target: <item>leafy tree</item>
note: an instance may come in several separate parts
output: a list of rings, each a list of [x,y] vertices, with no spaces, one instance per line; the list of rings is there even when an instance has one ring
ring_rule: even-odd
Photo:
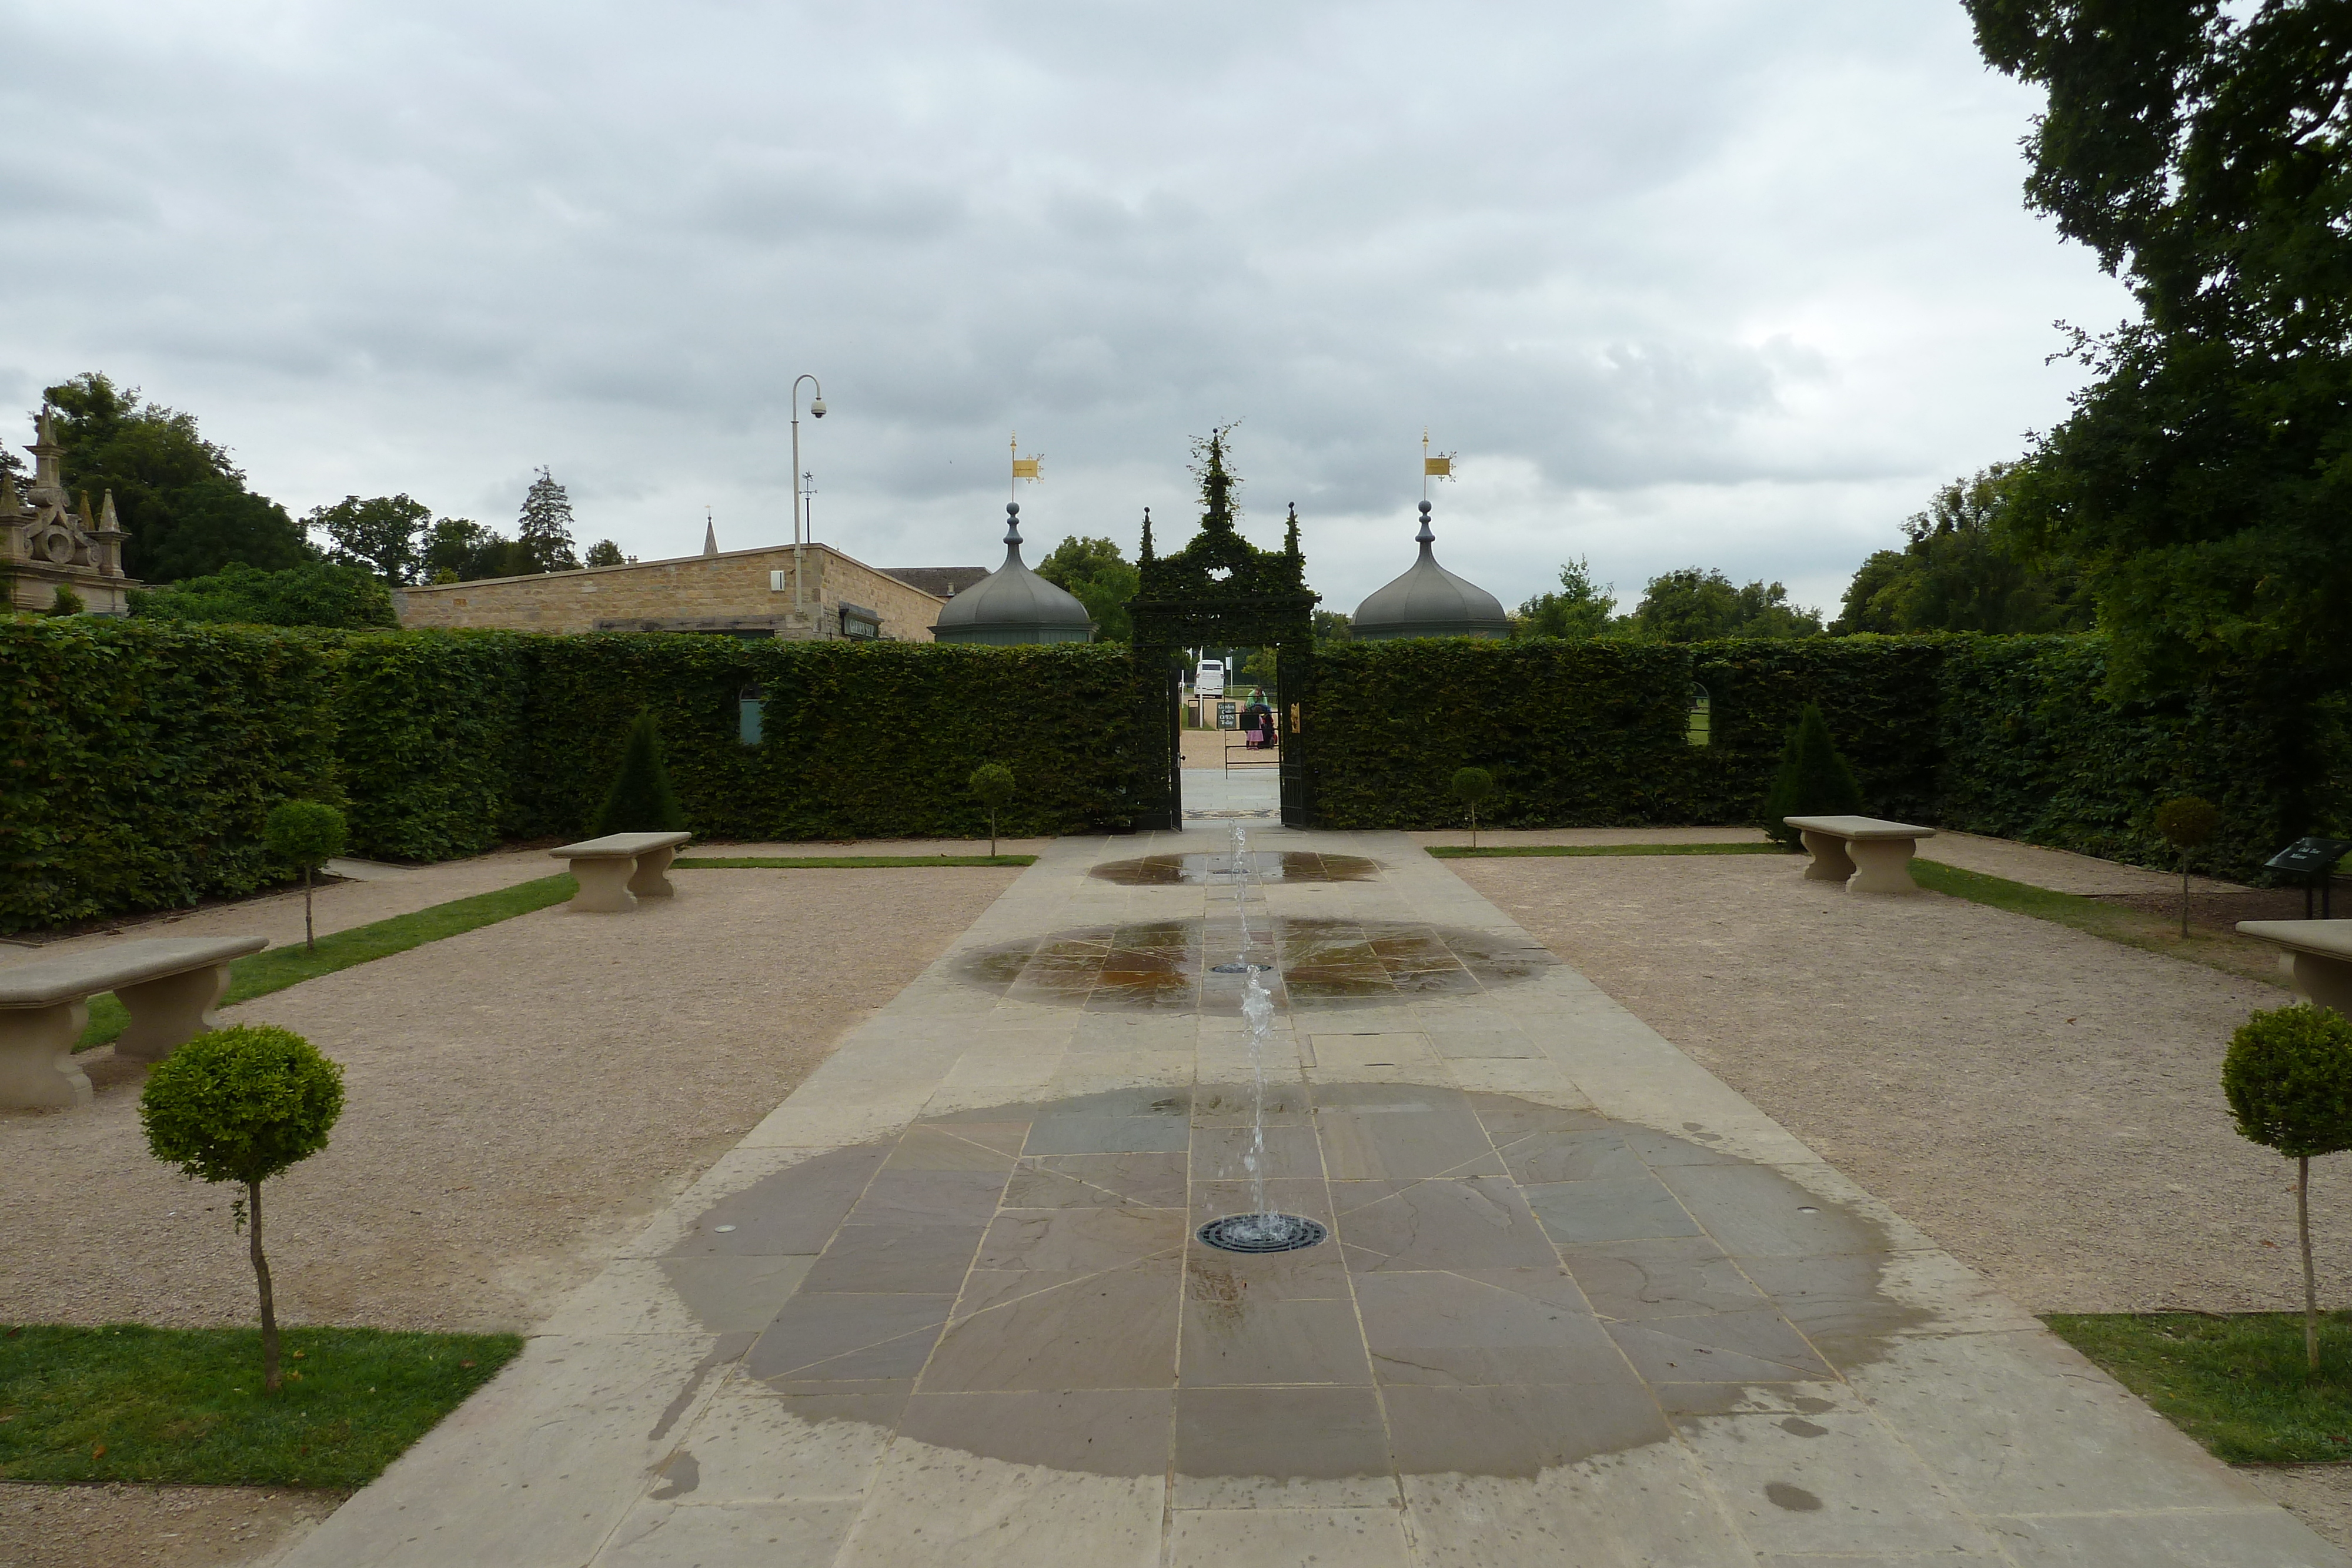
[[[2352,532],[2342,522],[2352,504],[2352,7],[2293,0],[2224,7],[2221,0],[1967,0],[1981,51],[1996,68],[2048,89],[2048,107],[2031,139],[2027,198],[2132,289],[2139,318],[2101,336],[2077,333],[2073,350],[2095,374],[2058,427],[2037,439],[2012,503],[2016,532],[2037,551],[2077,564],[2112,645],[2109,682],[2122,693],[2176,687],[2215,667],[2253,665],[2289,695],[2352,680]]]
[[[1906,549],[1874,552],[1856,572],[1832,633],[1967,631],[1998,633],[2088,630],[2087,605],[2076,601],[2074,574],[2026,565],[2004,529],[2003,516],[2019,472],[2015,465],[1994,465],[1969,479],[1957,480],[1938,490],[1929,508],[1905,521]]]
[[[1788,816],[1826,816],[1860,814],[1864,810],[1861,790],[1848,763],[1838,751],[1819,706],[1809,703],[1801,709],[1798,724],[1790,729],[1775,779],[1762,808],[1762,826],[1767,834],[1792,850],[1801,848],[1801,831],[1785,824]]]
[[[152,1154],[195,1180],[240,1183],[246,1191],[231,1207],[238,1228],[249,1228],[249,1256],[258,1283],[265,1392],[280,1390],[279,1344],[270,1279],[263,1244],[262,1183],[325,1146],[344,1103],[341,1069],[298,1034],[272,1026],[245,1025],[200,1033],[151,1069],[141,1099],[141,1117]]]
[[[1788,604],[1785,586],[1757,581],[1737,588],[1720,570],[1693,567],[1663,574],[1649,580],[1643,601],[1621,624],[1628,633],[1650,642],[1685,643],[1732,637],[1784,639],[1821,634],[1822,628],[1818,612]]]
[[[2158,833],[2181,853],[2181,880],[2180,932],[2185,938],[2189,934],[2189,912],[2190,853],[2210,841],[2221,825],[2221,815],[2218,808],[2199,797],[2182,797],[2166,801],[2158,807],[2153,822]]]
[[[1594,583],[1587,559],[1580,558],[1559,570],[1559,591],[1546,591],[1525,601],[1513,618],[1513,637],[1549,637],[1579,641],[1607,635],[1612,628],[1615,600],[1613,586]]]
[[[312,915],[312,881],[314,872],[343,851],[347,841],[347,826],[343,814],[330,804],[306,800],[288,800],[270,810],[264,821],[264,841],[270,852],[301,869],[305,901],[306,950],[315,952],[315,935]]]
[[[45,396],[56,411],[57,436],[65,448],[63,473],[69,494],[113,495],[126,538],[123,558],[126,573],[145,581],[166,582],[215,572],[236,561],[270,571],[294,567],[316,557],[299,525],[275,502],[251,492],[225,449],[201,436],[194,417],[142,399],[138,388],[120,389],[102,373],[89,372],[47,390]]]
[[[528,492],[520,514],[517,542],[522,555],[530,562],[526,570],[540,572],[575,570],[581,565],[575,554],[572,531],[573,519],[566,488],[553,480],[548,469],[541,468]]]
[[[233,562],[214,575],[187,580],[167,588],[130,591],[132,615],[151,620],[343,628],[397,627],[398,620],[388,588],[368,570],[356,566],[315,560],[286,570],[267,571]]]
[[[46,614],[52,617],[65,617],[83,613],[86,609],[84,601],[69,585],[60,584],[55,588],[52,604]]]
[[[325,533],[334,543],[333,559],[365,566],[392,585],[414,582],[424,561],[425,537],[432,522],[431,509],[404,494],[364,499],[351,495],[333,506],[316,508],[306,518],[310,529]]]
[[[993,858],[997,852],[997,821],[999,810],[1013,800],[1016,786],[1014,777],[1009,768],[998,763],[987,763],[974,769],[968,780],[969,787],[986,810],[990,825],[991,840],[990,857]]]
[[[432,525],[423,542],[423,569],[429,581],[438,582],[532,574],[537,570],[525,549],[490,528],[468,518],[441,518]]]
[[[1139,571],[1121,554],[1118,546],[1109,538],[1072,537],[1065,538],[1035,568],[1039,576],[1079,599],[1096,623],[1096,641],[1125,643],[1132,641],[1132,623],[1126,607],[1140,587]]]
[[[651,710],[641,710],[628,731],[620,768],[591,830],[592,837],[623,832],[678,831],[687,827],[683,809],[667,773],[657,723]]]
[[[625,564],[625,559],[621,549],[614,540],[604,539],[591,546],[584,558],[584,565],[591,567],[607,567]]]
[[[1318,647],[1353,641],[1351,618],[1344,612],[1319,609],[1312,612],[1314,643]]]
[[[2296,1209],[2305,1282],[2305,1344],[2308,1366],[2319,1367],[2316,1287],[2309,1224],[2308,1183],[2310,1158],[2352,1148],[2352,1020],[2330,1009],[2305,1004],[2254,1013],[2234,1034],[2223,1065],[2222,1086],[2240,1134],[2297,1161]]]
[[[1487,769],[1473,767],[1465,767],[1455,771],[1451,779],[1451,790],[1465,806],[1471,835],[1471,848],[1477,847],[1477,812],[1479,805],[1495,793],[1496,780]]]

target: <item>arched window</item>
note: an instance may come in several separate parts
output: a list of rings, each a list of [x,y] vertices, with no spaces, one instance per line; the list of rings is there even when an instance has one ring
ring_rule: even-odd
[[[1690,689],[1685,737],[1691,745],[1700,747],[1711,746],[1711,699],[1705,686],[1695,682]]]

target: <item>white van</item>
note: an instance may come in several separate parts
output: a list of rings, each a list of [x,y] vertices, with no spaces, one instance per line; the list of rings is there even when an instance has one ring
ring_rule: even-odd
[[[1202,695],[1222,695],[1225,689],[1225,670],[1223,661],[1215,659],[1202,659],[1197,664],[1194,686],[1195,693]]]

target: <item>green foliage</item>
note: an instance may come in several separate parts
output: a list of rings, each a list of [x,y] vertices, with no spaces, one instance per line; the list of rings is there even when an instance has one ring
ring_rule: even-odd
[[[1908,543],[1903,551],[1874,551],[1857,571],[1845,597],[1843,612],[1830,631],[1837,634],[1970,631],[1995,633],[2042,632],[2088,629],[2087,605],[2075,601],[2073,575],[2024,565],[2001,521],[2018,474],[2014,465],[1995,465],[1969,480],[1956,481],[1938,491],[1929,510],[1914,516],[1902,526]]]
[[[1649,580],[1643,601],[1615,627],[1625,634],[1656,642],[1690,643],[1729,638],[1796,638],[1820,634],[1823,628],[1818,612],[1790,605],[1783,584],[1755,581],[1737,588],[1720,570],[1694,567],[1664,573]]]
[[[46,613],[53,617],[62,617],[81,614],[87,607],[79,595],[68,585],[60,584],[56,587],[51,606]]]
[[[2184,851],[2201,847],[2211,841],[2222,821],[2219,809],[2200,798],[2190,796],[2168,800],[2158,807],[2152,821],[2156,831],[2168,844]]]
[[[1455,770],[1449,784],[1453,796],[1474,810],[1496,792],[1496,782],[1492,774],[1483,768],[1467,767]]]
[[[270,810],[264,821],[264,841],[273,855],[298,868],[314,870],[344,852],[348,835],[344,814],[330,804],[310,800],[288,800]]]
[[[974,769],[969,777],[968,785],[973,795],[986,807],[993,810],[1010,803],[1015,792],[1015,779],[1011,769],[999,763],[987,763]]]
[[[658,722],[650,709],[641,712],[630,727],[614,783],[591,828],[592,837],[614,833],[677,831],[686,829],[686,817],[664,762]]]
[[[2027,199],[2131,287],[2139,318],[2099,338],[2077,334],[2074,350],[2095,378],[2073,397],[2069,417],[2038,440],[2014,504],[2020,534],[2039,550],[2076,562],[2113,642],[2107,673],[2118,694],[2139,695],[2274,664],[2329,689],[2352,680],[2352,534],[2341,522],[2352,499],[2352,183],[2343,7],[2279,0],[2225,10],[2214,0],[2138,5],[2127,0],[1967,0],[1981,49],[1992,66],[2049,92],[2032,142]]]
[[[1615,599],[1613,586],[1594,583],[1587,559],[1581,558],[1559,568],[1560,591],[1542,593],[1526,601],[1513,617],[1513,637],[1553,637],[1567,640],[1583,640],[1608,634],[1612,630]]]
[[[335,751],[356,853],[396,860],[436,861],[479,852],[498,843],[517,823],[517,767],[526,711],[531,641],[509,632],[410,632],[352,636],[340,641]],[[589,814],[583,808],[575,820],[537,833],[575,832]]]
[[[1787,816],[1864,815],[1864,796],[1850,766],[1838,750],[1820,707],[1809,702],[1801,708],[1797,725],[1789,733],[1776,776],[1761,809],[1763,831],[1792,850],[1801,843],[1801,832],[1784,822]]]
[[[2326,1313],[2328,1325],[2336,1330],[2316,1373],[2305,1362],[2302,1317],[2286,1313],[2050,1314],[2044,1321],[2053,1331],[2221,1460],[2233,1465],[2319,1463],[2340,1467],[2352,1425],[2352,1315]]]
[[[309,528],[327,534],[335,545],[334,559],[345,564],[362,566],[388,583],[398,585],[415,581],[424,560],[424,542],[433,517],[430,508],[402,494],[364,499],[352,495],[332,506],[315,508],[306,519]]]
[[[1036,574],[1080,600],[1095,622],[1097,642],[1131,642],[1134,629],[1126,606],[1138,591],[1140,580],[1135,567],[1126,560],[1116,543],[1108,538],[1071,537],[1065,538],[1036,567]]]
[[[537,570],[527,549],[483,524],[466,518],[441,518],[433,524],[422,542],[423,574],[427,581],[439,582],[526,575]]]
[[[170,1329],[125,1324],[93,1327],[25,1324],[7,1328],[0,1366],[0,1477],[10,1482],[183,1484],[356,1488],[364,1485],[502,1368],[522,1347],[520,1335],[395,1333],[364,1328],[297,1327],[285,1336],[302,1375],[266,1396],[253,1371],[260,1336],[252,1329]]]
[[[573,519],[566,488],[553,480],[548,469],[541,468],[528,492],[520,514],[516,543],[519,554],[529,561],[527,571],[543,572],[576,569],[581,565],[575,554],[572,532]]]
[[[293,567],[314,557],[299,526],[275,502],[249,492],[226,450],[200,435],[194,417],[142,399],[139,390],[119,388],[101,373],[90,372],[46,390],[45,397],[57,409],[56,432],[64,448],[63,473],[68,493],[115,496],[120,521],[127,533],[122,561],[128,576],[149,582],[165,582],[215,573],[235,561],[269,571]]]
[[[609,567],[625,564],[625,559],[620,548],[614,540],[604,539],[596,542],[590,547],[583,559],[583,564],[588,567]]]
[[[1329,643],[1343,643],[1352,640],[1352,624],[1350,616],[1341,612],[1318,609],[1312,613],[1313,641],[1318,647]]]
[[[397,619],[387,587],[367,569],[345,563],[311,561],[269,572],[235,562],[212,576],[189,579],[169,588],[130,591],[133,616],[153,621],[357,629],[396,626]]]
[[[2304,1004],[2254,1013],[2234,1034],[2223,1063],[2222,1086],[2240,1135],[2294,1159],[2352,1150],[2352,1020],[2331,1009]]]
[[[260,1183],[325,1147],[343,1105],[342,1071],[299,1034],[269,1025],[240,1025],[202,1032],[151,1069],[140,1102],[141,1117],[152,1155],[193,1178],[208,1182]]]

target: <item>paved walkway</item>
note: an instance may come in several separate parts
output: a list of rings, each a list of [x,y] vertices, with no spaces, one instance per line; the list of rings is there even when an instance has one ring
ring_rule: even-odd
[[[1062,841],[532,1340],[520,1360],[294,1552],[289,1564],[1027,1565],[1581,1564],[1820,1568],[1895,1563],[2285,1565],[2347,1563],[1573,971],[1401,834],[1302,834],[1266,827],[1242,912],[1213,832]],[[1252,1059],[1227,962],[1247,948],[1276,997],[1265,1155],[1272,1198],[1332,1231],[1319,1247],[1267,1258],[1211,1251],[1192,1235],[1203,1220],[1246,1207]]]

